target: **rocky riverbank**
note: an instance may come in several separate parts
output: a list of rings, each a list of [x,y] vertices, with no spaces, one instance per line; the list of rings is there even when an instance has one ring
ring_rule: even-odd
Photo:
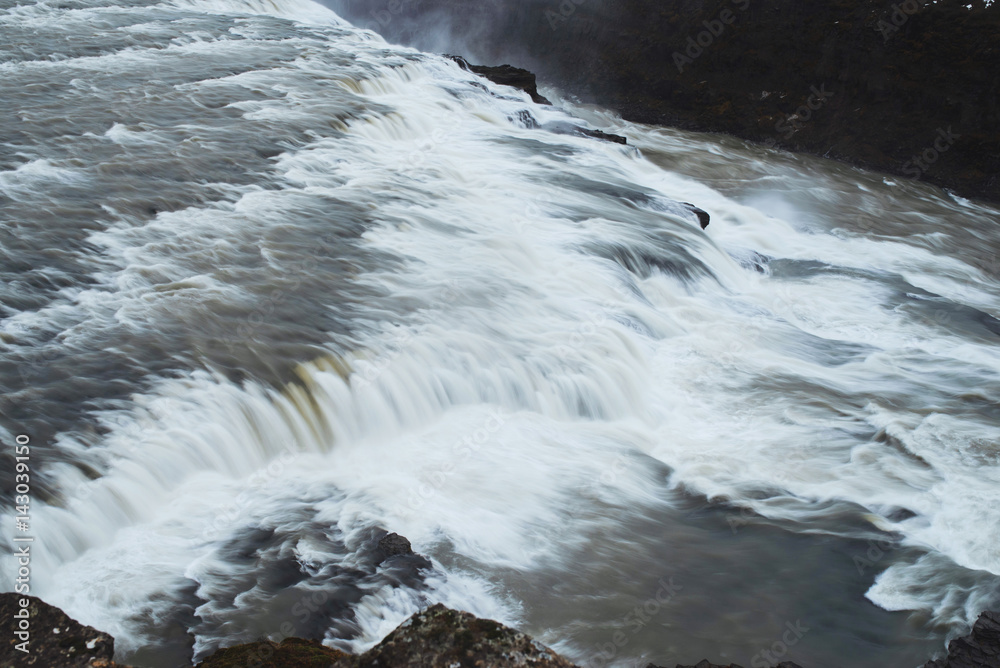
[[[322,645],[317,638],[280,637],[280,641],[265,639],[221,648],[199,663],[196,668],[385,668],[405,666],[416,668],[576,668],[576,664],[521,632],[500,623],[435,604],[412,615],[372,649],[355,656]],[[0,653],[0,668],[133,668],[114,662],[115,640],[110,635],[71,619],[66,613],[36,597],[14,593],[0,593],[0,627],[8,631]],[[1000,668],[1000,613],[983,612],[968,636],[951,641],[946,658],[929,661],[923,668]],[[432,563],[412,551],[408,539],[393,533],[383,535],[375,547],[376,556],[381,562],[398,558],[418,562],[430,569]],[[678,664],[676,668],[742,668],[736,664],[721,666],[704,660],[690,667]],[[774,668],[802,668],[787,660]],[[664,668],[651,664],[646,668]]]
[[[221,649],[198,664],[197,668],[384,668],[402,667],[435,668],[450,666],[457,668],[577,668],[575,664],[523,633],[492,620],[487,620],[437,604],[412,615],[377,645],[361,655],[350,655],[325,646],[315,639],[287,638],[280,641],[262,640]],[[71,619],[61,610],[37,598],[13,593],[0,594],[0,627],[15,631],[19,625],[18,611],[28,609],[29,640],[26,653],[19,650],[17,637],[9,634],[0,654],[0,668],[133,668],[114,662],[114,639],[109,635]],[[968,636],[951,641],[947,657],[927,663],[923,668],[1000,668],[1000,614],[984,611]],[[741,668],[736,664],[721,666],[704,660],[692,666],[678,664],[676,668]],[[787,660],[774,668],[802,668]],[[646,668],[664,668],[651,664]]]
[[[837,0],[827,3],[803,3],[792,0],[682,0],[666,3],[651,0],[533,0],[468,3],[451,0],[326,0],[327,4],[354,23],[375,29],[391,40],[434,51],[455,50],[481,62],[512,63],[537,72],[540,78],[588,101],[610,107],[629,120],[701,131],[723,132],[783,149],[827,156],[872,169],[948,187],[965,196],[1000,200],[1000,69],[993,66],[1000,54],[1000,3],[960,0]]]
[[[324,646],[317,638],[285,637],[284,633],[219,649],[197,664],[197,668],[389,668],[405,666],[415,668],[578,668],[574,663],[525,634],[500,623],[434,603],[411,616],[374,647],[357,656]],[[134,668],[114,662],[115,640],[111,635],[77,622],[60,609],[33,596],[3,592],[0,596],[0,626],[10,631],[0,653],[0,668]],[[1000,614],[983,612],[969,636],[952,641],[946,658],[928,662],[924,668],[1000,668]],[[433,568],[431,561],[413,551],[407,538],[384,531],[372,548],[372,559],[381,564],[400,559],[424,572]],[[676,668],[742,668],[738,665],[720,666],[704,660],[690,667],[678,664]],[[803,668],[786,660],[773,668]],[[316,627],[316,635],[321,637],[326,629]],[[664,668],[651,664],[646,668]]]

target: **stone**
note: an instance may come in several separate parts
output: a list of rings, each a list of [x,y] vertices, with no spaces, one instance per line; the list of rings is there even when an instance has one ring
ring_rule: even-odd
[[[198,664],[198,668],[245,668],[250,665],[259,668],[348,668],[353,665],[354,656],[323,646],[319,641],[296,638],[286,638],[280,643],[267,640],[239,645],[219,650]]]
[[[449,57],[465,69],[481,76],[495,83],[520,89],[528,94],[534,103],[549,105],[549,101],[538,93],[535,74],[525,69],[515,67],[508,64],[497,66],[491,66],[473,65],[460,56],[449,55]]]
[[[931,661],[925,664],[924,668],[1000,668],[1000,613],[987,611],[981,614],[974,625],[970,634],[964,637],[954,639],[948,645],[948,655],[943,659]]]
[[[573,664],[550,649],[526,635],[492,620],[480,619],[469,613],[449,609],[443,605],[436,604],[415,614],[389,634],[382,642],[358,658],[357,668],[389,668],[399,666],[414,668],[437,668],[441,666],[456,668],[575,668]]]
[[[17,631],[21,625],[22,610],[27,610],[27,653],[20,651],[17,647],[23,640],[11,632],[5,638],[0,664],[4,668],[38,667],[43,668],[128,668],[114,663],[114,639],[108,634],[73,620],[60,609],[32,596],[13,593],[2,593],[0,597],[0,627]],[[21,605],[22,601],[28,602],[26,606]]]
[[[382,560],[395,556],[408,556],[414,554],[411,544],[406,538],[395,533],[389,533],[378,541],[377,548],[382,556]]]
[[[692,213],[694,213],[698,219],[701,229],[706,229],[710,222],[710,216],[708,213],[692,204],[688,203],[681,203],[686,207],[690,209]]]

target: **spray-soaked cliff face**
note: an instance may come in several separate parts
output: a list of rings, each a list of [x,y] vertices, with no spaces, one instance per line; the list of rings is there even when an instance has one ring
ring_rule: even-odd
[[[453,0],[323,0],[339,12],[393,40],[434,51],[456,51],[491,64],[508,61],[537,72],[542,80],[589,100],[613,107],[629,119],[734,134],[773,146],[835,157],[891,173],[950,187],[966,195],[1000,199],[1000,73],[995,35],[1000,34],[1000,6],[980,2],[911,0],[899,3],[864,0],[806,3],[781,0],[581,0],[466,3]]]

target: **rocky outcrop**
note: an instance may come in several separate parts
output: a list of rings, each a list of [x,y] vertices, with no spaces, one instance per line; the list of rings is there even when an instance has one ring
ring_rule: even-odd
[[[825,2],[726,0],[609,0],[595,3],[582,0],[491,0],[474,4],[458,0],[403,0],[393,12],[371,12],[371,4],[347,0],[325,0],[340,14],[357,24],[373,28],[391,40],[434,51],[444,42],[483,62],[510,62],[532,69],[542,79],[583,99],[615,109],[627,120],[732,134],[770,146],[840,159],[869,168],[945,186],[967,196],[1000,200],[1000,69],[992,65],[1000,55],[1000,3],[985,4],[982,0],[836,0]]]
[[[468,613],[452,610],[440,604],[436,604],[412,616],[375,647],[359,657],[355,665],[359,668],[406,666],[417,668],[436,668],[440,666],[508,668],[573,668],[573,664],[529,636],[491,620],[480,619]]]
[[[575,668],[573,664],[526,635],[492,620],[480,619],[468,613],[452,610],[437,603],[411,616],[374,648],[358,656],[352,656],[322,646],[319,642],[290,638],[279,643],[264,641],[236,646],[221,650],[199,664],[198,668],[241,668],[251,664],[263,668],[393,668],[399,666],[414,668],[437,668],[444,666],[459,668]]]
[[[280,642],[262,640],[220,649],[199,664],[197,668],[243,668],[250,665],[259,668],[393,668],[400,666],[415,668],[577,668],[573,663],[527,635],[493,620],[483,619],[436,604],[411,616],[377,645],[363,654],[352,655],[324,646],[317,640],[286,638]],[[17,650],[17,637],[8,640],[0,657],[0,668],[130,668],[113,662],[114,640],[111,636],[72,620],[64,612],[34,597],[0,593],[0,621],[3,627],[16,630],[25,609],[28,616],[28,654]],[[951,641],[947,658],[928,662],[923,668],[1000,668],[1000,614],[985,611],[974,626],[971,635]],[[677,664],[677,668],[742,668],[736,664],[718,665],[704,660],[691,667]],[[398,537],[385,539],[387,549],[394,545],[400,550],[398,557],[409,557]],[[786,660],[774,668],[802,668],[797,664]],[[662,668],[650,663],[646,668]]]
[[[982,613],[974,625],[971,633],[967,636],[952,640],[948,646],[948,655],[945,659],[930,661],[923,668],[1000,668],[1000,613],[986,611]]]
[[[710,663],[708,660],[703,660],[692,666],[685,666],[678,664],[676,668],[744,668],[736,664],[723,665]],[[778,663],[774,668],[802,668],[801,666],[789,661]],[[665,668],[650,663],[646,668]]]
[[[220,650],[204,661],[198,664],[198,668],[245,668],[252,666],[259,668],[347,668],[354,665],[352,656],[324,646],[319,641],[296,638],[287,638],[280,643],[265,641],[244,644]]]
[[[528,94],[535,103],[549,105],[549,101],[538,93],[535,74],[527,70],[506,65],[493,67],[489,66],[471,65],[463,57],[450,55],[449,57],[465,69],[498,84],[505,85],[520,89]],[[620,144],[627,144],[627,138],[622,136],[563,122],[550,122],[541,127],[545,130],[558,134],[563,134],[589,137]],[[536,128],[540,126],[531,119],[528,126]]]
[[[48,604],[36,597],[12,593],[2,593],[0,597],[0,628],[12,631],[6,634],[0,664],[4,668],[127,668],[113,662],[114,648],[114,639],[108,634],[73,620],[58,608]]]
[[[497,66],[471,65],[464,57],[451,55],[449,57],[465,69],[483,77],[497,84],[509,86],[519,89],[527,93],[535,103],[549,105],[549,101],[538,93],[535,74],[525,69],[515,67],[508,64]]]

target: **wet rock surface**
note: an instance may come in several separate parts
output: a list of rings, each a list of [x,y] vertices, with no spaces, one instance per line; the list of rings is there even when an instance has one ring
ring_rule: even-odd
[[[575,668],[575,664],[523,633],[497,622],[435,604],[414,614],[369,651],[355,656],[324,646],[319,640],[287,637],[278,641],[264,639],[220,649],[198,664],[198,668],[241,668],[250,665],[260,668],[386,668],[402,666],[417,668]],[[16,631],[26,609],[30,627],[29,654],[17,650],[18,637],[12,635],[5,643],[0,660],[0,668],[40,667],[51,668],[130,668],[113,662],[114,640],[110,635],[71,619],[63,611],[35,597],[8,593],[0,594],[0,618],[4,627]],[[983,612],[968,636],[951,641],[946,658],[928,662],[923,668],[1000,668],[1000,613]],[[428,560],[413,551],[407,538],[382,531],[371,554],[381,560]],[[743,668],[737,664],[721,665],[704,660],[692,666],[679,664],[675,668]],[[803,668],[792,661],[782,661],[772,668]],[[665,668],[650,663],[646,668]]]
[[[982,613],[974,625],[971,633],[967,636],[953,640],[948,644],[948,655],[943,659],[931,661],[925,664],[924,668],[1000,668],[1000,613],[986,611]]]
[[[2,593],[0,597],[0,627],[6,630],[0,663],[3,668],[35,667],[40,668],[128,668],[113,662],[114,648],[114,639],[108,634],[75,621],[58,608],[48,604],[36,597],[12,593]],[[23,611],[27,611],[27,626],[21,623],[25,618]],[[22,629],[25,635],[19,637],[14,632]],[[26,607],[20,604],[26,600]]]
[[[198,664],[198,668],[244,668],[251,666],[259,668],[346,668],[352,665],[353,657],[347,654],[324,646],[319,641],[297,638],[287,638],[280,643],[269,641],[261,641],[244,644],[220,650],[204,661]]]
[[[537,668],[573,668],[573,664],[528,636],[492,620],[480,619],[468,613],[452,610],[440,604],[436,604],[414,615],[391,633],[378,645],[359,657],[356,666],[360,668],[399,666],[411,666],[415,668],[436,668],[440,666],[512,668],[530,667]]]
[[[720,664],[713,664],[707,660],[703,660],[692,666],[686,666],[678,664],[675,668],[744,668],[737,664],[728,664],[724,665]],[[787,661],[778,664],[773,668],[802,668],[800,665]],[[652,664],[649,664],[646,668],[666,668]]]
[[[241,668],[249,664],[262,668],[392,668],[404,666],[415,668],[438,668],[444,666],[456,668],[575,668],[573,664],[526,635],[492,620],[480,619],[468,613],[452,610],[437,603],[413,615],[375,647],[361,655],[353,656],[322,646],[319,642],[290,638],[280,642],[260,641],[220,650],[200,664],[197,668]]]

